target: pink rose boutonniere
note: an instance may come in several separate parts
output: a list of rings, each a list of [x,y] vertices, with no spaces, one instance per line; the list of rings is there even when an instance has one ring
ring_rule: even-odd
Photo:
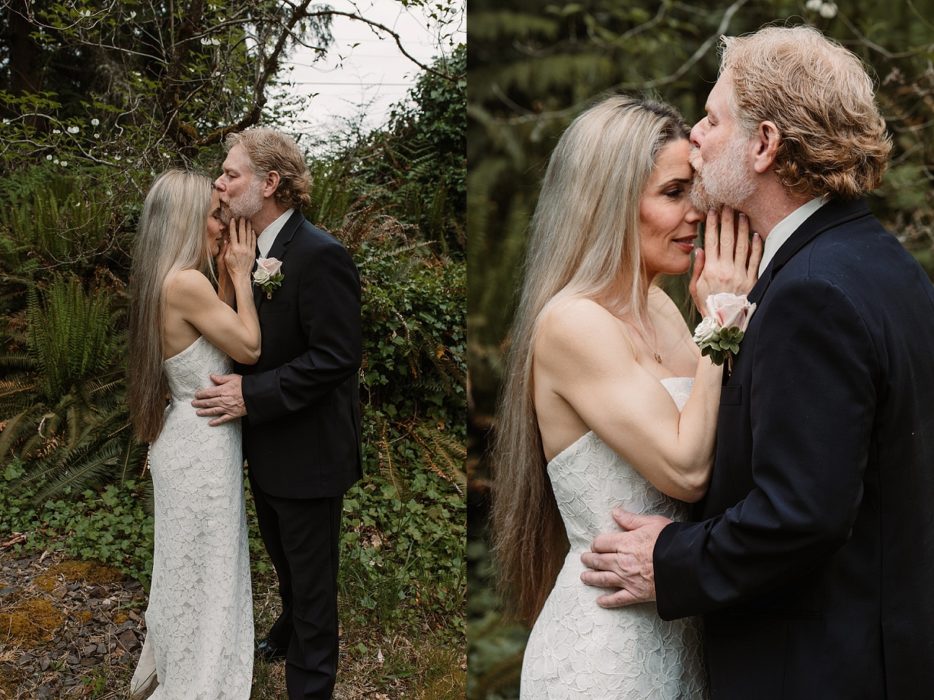
[[[253,274],[253,283],[261,287],[266,294],[266,299],[271,299],[274,291],[280,287],[284,276],[281,271],[282,262],[275,258],[261,258],[257,258],[257,266]]]
[[[706,302],[707,314],[694,331],[694,341],[700,348],[703,356],[709,356],[714,363],[719,365],[727,361],[729,368],[733,358],[738,352],[750,319],[757,305],[753,303],[749,303],[746,296],[729,293],[721,293],[708,296]]]

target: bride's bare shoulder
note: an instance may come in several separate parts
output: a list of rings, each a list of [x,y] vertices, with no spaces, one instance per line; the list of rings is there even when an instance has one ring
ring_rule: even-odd
[[[538,318],[535,329],[534,348],[536,355],[557,355],[563,358],[598,347],[606,348],[621,343],[625,344],[625,331],[620,320],[602,305],[590,299],[581,297],[568,297],[549,302],[543,309]]]
[[[538,334],[548,333],[553,334],[576,333],[582,331],[587,332],[595,325],[600,326],[615,322],[616,318],[603,306],[591,299],[577,296],[552,299],[546,304],[539,315],[536,324],[536,330]]]
[[[167,302],[182,301],[189,299],[193,296],[197,298],[206,295],[214,295],[214,291],[210,281],[202,272],[194,269],[183,269],[172,272],[166,277],[163,288]]]

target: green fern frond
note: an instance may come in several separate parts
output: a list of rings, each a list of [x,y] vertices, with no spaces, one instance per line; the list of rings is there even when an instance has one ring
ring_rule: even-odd
[[[44,412],[42,406],[32,406],[23,410],[6,421],[0,435],[0,464],[5,463],[14,446],[23,441],[25,435],[34,435],[41,417]]]
[[[402,485],[399,479],[394,465],[392,452],[393,448],[388,436],[389,426],[388,420],[381,416],[377,418],[379,425],[379,438],[377,442],[378,448],[378,464],[381,474],[391,482],[398,493],[402,494],[403,490]]]
[[[0,369],[4,369],[10,371],[28,371],[36,368],[36,363],[34,358],[27,354],[16,354],[14,355],[8,355],[0,356]]]
[[[92,440],[66,452],[59,460],[50,460],[30,474],[29,481],[38,481],[47,485],[35,496],[35,502],[40,502],[60,493],[67,487],[80,491],[85,488],[103,483],[114,471],[119,466],[123,452],[122,446],[118,440],[106,441]]]
[[[419,447],[426,464],[436,474],[453,485],[459,494],[463,495],[466,484],[466,473],[463,467],[467,456],[466,445],[457,437],[436,427],[421,423],[407,430]]]
[[[35,399],[35,394],[38,388],[37,380],[30,376],[21,376],[0,380],[0,419],[14,415],[37,403]]]
[[[46,484],[36,498],[42,498],[61,492],[67,485],[77,489],[101,487],[105,483],[117,481],[122,482],[140,473],[147,454],[147,446],[138,444],[132,436],[125,407],[121,405],[105,412],[96,412],[75,403],[68,407],[67,430],[75,431],[69,437],[76,441],[70,445],[63,439],[58,439],[51,451],[40,459],[36,460],[17,484],[23,486],[36,483]]]
[[[108,297],[102,294],[88,294],[75,276],[57,276],[41,296],[34,289],[29,292],[27,311],[30,330],[28,340],[29,351],[34,358],[42,376],[45,396],[54,401],[118,362],[119,335],[113,332],[114,316],[110,309]]]

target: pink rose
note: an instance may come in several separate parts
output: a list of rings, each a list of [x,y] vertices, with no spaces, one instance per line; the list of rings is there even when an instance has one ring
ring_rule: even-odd
[[[708,313],[722,329],[734,327],[745,333],[750,318],[757,305],[749,303],[745,295],[737,295],[730,293],[718,293],[707,297],[706,304]]]
[[[262,285],[267,282],[279,272],[282,265],[281,261],[275,258],[261,258],[257,258],[257,267],[253,274],[253,278],[256,283]]]

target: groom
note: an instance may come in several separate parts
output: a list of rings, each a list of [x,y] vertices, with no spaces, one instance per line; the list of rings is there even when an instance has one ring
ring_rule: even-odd
[[[692,130],[697,195],[703,208],[723,203],[745,212],[766,243],[758,282],[748,297],[758,305],[722,392],[716,458],[709,490],[697,511],[699,523],[672,523],[661,517],[614,513],[622,532],[598,536],[585,556],[584,583],[618,590],[597,600],[607,608],[654,600],[663,619],[703,614],[711,689],[714,700],[896,700],[934,697],[934,382],[934,288],[914,260],[870,213],[862,195],[878,186],[890,147],[873,95],[871,81],[856,57],[811,28],[767,28],[746,37],[725,37],[720,76],[709,96],[706,116]]]
[[[212,425],[243,417],[243,443],[261,536],[278,575],[282,613],[256,651],[266,660],[286,659],[286,679],[290,699],[332,697],[338,656],[337,581],[342,494],[361,477],[360,426],[357,374],[361,359],[360,285],[357,270],[348,252],[336,239],[307,222],[300,211],[308,202],[309,173],[295,141],[273,129],[253,128],[226,138],[228,154],[215,186],[230,217],[248,217],[258,234],[258,256],[281,261],[281,286],[254,280],[254,293],[262,334],[261,357],[255,366],[236,366],[237,374],[211,377],[216,386],[196,392],[198,415],[213,416]]]

